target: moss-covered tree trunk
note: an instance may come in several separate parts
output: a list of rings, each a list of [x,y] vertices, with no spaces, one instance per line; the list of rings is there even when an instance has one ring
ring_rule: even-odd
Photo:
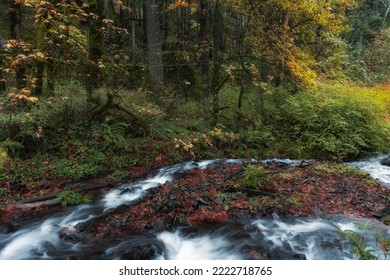
[[[43,91],[43,84],[44,78],[45,64],[46,64],[43,56],[44,50],[44,38],[47,30],[45,20],[45,18],[43,18],[39,26],[37,40],[37,48],[38,52],[35,64],[35,82],[34,95],[38,96],[42,95]]]
[[[91,21],[90,25],[89,36],[89,55],[88,53],[89,66],[87,71],[86,82],[86,88],[89,93],[91,93],[100,86],[100,71],[99,64],[103,54],[103,43],[104,43],[102,30],[104,27],[103,18],[104,20],[104,0],[92,0],[90,6],[91,12],[95,15]]]

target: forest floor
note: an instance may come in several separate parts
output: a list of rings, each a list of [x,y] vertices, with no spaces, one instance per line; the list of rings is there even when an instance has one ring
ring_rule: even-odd
[[[260,164],[265,172],[266,178],[259,189],[248,189],[244,187],[243,180],[246,165],[238,164],[223,166],[216,166],[204,169],[194,169],[184,173],[181,177],[158,188],[151,189],[145,199],[132,206],[121,206],[106,213],[93,221],[78,225],[79,230],[88,235],[91,242],[97,238],[111,238],[152,231],[157,232],[168,230],[181,226],[196,225],[194,226],[210,225],[237,220],[245,220],[277,214],[281,216],[308,217],[320,217],[327,214],[349,216],[359,218],[374,218],[390,224],[390,190],[381,186],[367,175],[343,164],[315,161],[301,165],[297,164],[281,164],[276,161],[268,164]],[[22,226],[24,221],[37,219],[50,213],[55,213],[63,209],[56,196],[60,192],[60,187],[55,187],[53,182],[46,188],[42,188],[38,191],[26,190],[18,197],[24,197],[24,200],[0,206],[0,230],[8,232]],[[71,184],[67,188],[85,194],[94,201],[100,199],[104,193],[121,185],[104,175],[81,183]],[[124,181],[133,182],[144,178],[153,170],[167,164],[162,157],[152,162],[131,168]]]

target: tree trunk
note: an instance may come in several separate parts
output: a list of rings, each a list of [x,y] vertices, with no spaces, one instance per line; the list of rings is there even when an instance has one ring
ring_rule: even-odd
[[[36,59],[35,68],[35,77],[36,83],[35,81],[34,95],[38,96],[42,95],[43,91],[44,69],[45,71],[45,62],[41,57],[37,57]],[[47,27],[45,22],[46,18],[47,17],[44,17],[41,22],[39,26],[37,40],[37,50],[40,52],[44,52],[44,38],[46,34],[47,30]]]
[[[167,50],[169,49],[168,38],[170,31],[170,21],[169,23],[170,14],[168,13],[164,13],[163,30],[163,47],[162,45],[163,50]],[[169,8],[169,3],[166,3],[166,1],[163,5],[163,9],[166,10]]]
[[[387,1],[387,4],[384,0],[382,3],[386,6],[387,5],[386,11],[382,21],[382,28],[385,28],[386,27],[386,23],[388,15],[390,12],[390,1]]]
[[[52,60],[50,60],[47,64],[46,70],[47,84],[46,94],[49,96],[52,96],[54,92],[54,78],[55,72],[54,61]]]
[[[21,1],[11,0],[10,1],[10,8],[9,12],[10,24],[10,38],[15,40],[19,43],[21,39],[21,35],[20,34],[22,17],[21,16]],[[25,67],[22,62],[16,66],[15,73],[15,83],[17,88],[20,89],[26,87],[26,80]],[[16,50],[17,54],[20,54],[21,50],[22,49],[18,48]]]
[[[9,13],[10,19],[10,38],[20,41],[21,37],[20,35],[21,23],[21,1],[11,0],[10,1],[10,9]]]
[[[134,20],[136,17],[136,6],[134,5],[132,5],[132,17],[134,18],[131,22],[131,30],[132,40],[131,57],[131,62],[134,63],[135,63],[136,57],[136,21]]]
[[[0,93],[4,92],[6,89],[6,82],[4,78],[3,69],[4,68],[0,68]],[[1,58],[0,57],[0,66],[3,62]]]
[[[223,19],[222,14],[220,8],[220,4],[218,0],[217,0],[215,4],[214,10],[213,21],[213,67],[212,72],[213,70],[211,85],[211,93],[213,101],[213,121],[216,125],[218,121],[219,109],[219,91],[228,79],[228,76],[221,80],[221,68],[223,61],[223,33]]]
[[[104,16],[104,0],[95,0],[90,6],[92,11],[98,18],[93,19],[90,26],[89,39],[89,55],[88,53],[89,65],[86,80],[86,88],[89,93],[92,93],[93,90],[99,88],[100,84],[100,72],[99,63],[102,57],[103,53],[103,38],[102,29],[104,26],[103,20]]]
[[[149,72],[151,80],[158,85],[163,85],[164,80],[163,73],[163,68],[162,49],[161,42],[160,27],[158,15],[158,7],[155,0],[145,0],[146,8],[146,18],[147,32],[148,48],[148,52]]]
[[[205,98],[210,97],[210,67],[209,63],[210,53],[210,40],[208,24],[208,5],[206,0],[200,0],[200,16],[199,20],[200,28],[200,35],[199,33],[200,41],[200,55],[199,57],[201,70],[203,94]]]
[[[2,67],[4,62],[5,62],[5,58],[4,49],[5,40],[0,36],[0,93],[4,92],[6,89],[6,81],[4,77],[4,71]]]

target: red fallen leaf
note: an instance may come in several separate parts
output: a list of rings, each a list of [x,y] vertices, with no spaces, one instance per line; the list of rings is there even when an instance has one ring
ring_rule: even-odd
[[[42,164],[47,165],[50,163],[48,160],[44,160],[43,162],[42,160]]]
[[[187,220],[194,225],[208,223],[208,224],[223,223],[227,221],[228,217],[228,213],[225,211],[216,211],[208,210],[204,208],[201,209],[193,213]]]

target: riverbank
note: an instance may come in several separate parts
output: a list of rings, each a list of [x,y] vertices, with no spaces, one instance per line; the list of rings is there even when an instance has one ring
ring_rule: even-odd
[[[316,161],[271,161],[252,164],[239,163],[213,166],[204,169],[195,169],[184,172],[176,179],[159,187],[149,190],[145,198],[134,205],[123,205],[106,212],[98,218],[78,225],[78,229],[91,242],[101,239],[112,238],[151,231],[156,232],[171,230],[180,226],[202,226],[220,224],[229,221],[258,218],[275,214],[288,217],[320,217],[328,215],[339,215],[360,218],[377,219],[389,225],[390,210],[389,203],[390,189],[381,186],[367,174],[347,165]],[[0,210],[0,224],[3,231],[10,232],[23,226],[24,221],[38,219],[48,214],[59,212],[64,208],[55,196],[47,195],[43,197],[2,206]],[[119,185],[103,177],[86,183],[73,186],[74,191],[82,192],[96,202],[108,191],[118,188]],[[133,182],[146,177],[145,170],[153,170],[154,165],[135,167],[128,178],[128,182]],[[248,167],[264,171],[264,175],[248,174]],[[247,183],[248,179],[259,183],[259,187],[250,188]]]

